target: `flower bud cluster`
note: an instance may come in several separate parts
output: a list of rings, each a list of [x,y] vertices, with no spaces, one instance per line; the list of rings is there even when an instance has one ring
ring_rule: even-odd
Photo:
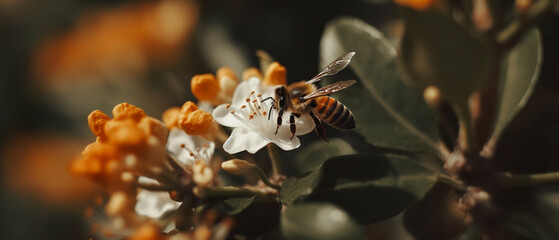
[[[170,131],[174,128],[179,128],[185,131],[189,135],[194,135],[202,137],[208,140],[211,140],[215,139],[218,129],[218,125],[214,120],[211,114],[198,108],[196,104],[190,101],[186,101],[181,108],[176,107],[167,109],[163,114],[162,119]]]
[[[202,74],[193,76],[191,80],[191,90],[193,94],[198,100],[203,101],[210,102],[213,106],[232,101],[230,100],[239,82],[237,75],[228,67],[223,67],[218,69],[216,75],[208,73],[209,74]]]
[[[95,110],[88,117],[88,123],[91,130],[97,137],[96,141],[85,148],[81,156],[74,161],[71,167],[73,174],[84,175],[99,183],[112,185],[116,182],[126,182],[134,179],[130,174],[144,175],[152,172],[163,165],[167,155],[165,147],[168,131],[162,122],[146,115],[143,110],[127,103],[122,103],[115,106],[113,110],[113,119],[101,111]]]

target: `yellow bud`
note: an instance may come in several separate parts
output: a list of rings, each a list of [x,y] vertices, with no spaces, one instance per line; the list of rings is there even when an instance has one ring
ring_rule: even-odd
[[[198,186],[199,187],[203,187],[211,183],[213,180],[214,175],[212,170],[211,169],[205,162],[199,160],[197,161],[196,161],[193,167],[193,180]]]
[[[216,97],[220,90],[220,87],[214,75],[212,74],[203,74],[199,75],[195,75],[191,80],[191,90],[193,94],[198,100],[211,101]]]
[[[442,95],[440,90],[438,87],[434,86],[429,86],[425,88],[424,93],[424,99],[428,105],[434,108],[438,107],[441,103],[442,99]]]
[[[250,68],[248,69],[247,69],[243,72],[242,77],[243,81],[247,81],[249,79],[253,77],[257,77],[261,79],[262,79],[262,75],[258,69],[256,68]]]
[[[222,169],[225,171],[235,175],[241,175],[246,173],[252,170],[254,166],[254,164],[252,164],[244,160],[237,159],[233,159],[223,162],[221,165]]]
[[[181,110],[182,109],[178,107],[174,107],[166,110],[162,115],[162,119],[165,124],[169,130],[170,130],[174,128],[178,128],[178,118]]]
[[[88,124],[92,132],[97,136],[104,140],[105,136],[104,131],[104,126],[107,121],[110,121],[110,117],[101,111],[100,110],[96,110],[92,112],[91,112],[88,117]]]
[[[128,103],[123,103],[116,105],[113,109],[113,115],[115,120],[119,120],[132,119],[132,120],[137,122],[141,120],[141,118],[142,118],[146,116],[145,112],[141,109],[135,106]]]
[[[286,83],[286,71],[285,67],[281,65],[277,62],[273,62],[267,68],[264,80],[264,84],[267,85],[271,86],[276,85],[285,85]]]

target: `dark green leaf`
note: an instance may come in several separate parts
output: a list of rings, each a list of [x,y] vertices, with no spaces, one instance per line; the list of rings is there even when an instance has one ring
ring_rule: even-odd
[[[400,79],[396,62],[397,53],[393,46],[386,40],[378,30],[357,19],[349,18],[342,18],[332,21],[327,25],[321,41],[321,65],[325,66],[340,55],[354,50],[356,54],[349,66],[354,71],[358,78],[358,83],[334,95],[342,102],[353,111],[356,121],[356,127],[355,131],[363,135],[369,143],[376,146],[406,150],[436,153],[438,149],[438,131],[432,110],[423,102],[422,94],[418,91],[405,85]]]
[[[525,106],[533,91],[535,85],[538,79],[542,62],[542,47],[539,33],[537,29],[533,29],[525,35],[523,39],[514,47],[504,59],[502,63],[499,85],[496,119],[496,123],[491,138],[496,141],[504,129],[512,120],[521,109]]]
[[[341,139],[337,138],[331,138],[328,143],[322,140],[317,140],[311,143],[306,145],[297,155],[294,162],[297,166],[298,172],[311,171],[317,168],[326,160],[332,157],[336,156],[353,154],[357,153],[349,143]]]
[[[417,86],[421,89],[431,85],[437,86],[441,90],[444,99],[450,101],[451,104],[460,104],[467,103],[468,99],[473,92],[481,88],[487,80],[492,61],[492,51],[486,43],[465,28],[460,25],[451,18],[436,11],[417,11],[409,9],[405,9],[406,30],[402,39],[400,59],[402,69],[406,74],[405,80],[411,84]]]
[[[345,212],[334,205],[326,203],[308,203],[288,207],[282,214],[280,223],[282,235],[287,239],[321,239],[325,240],[332,239],[365,239],[362,227],[358,224]]]
[[[234,196],[227,198],[213,199],[211,200],[215,202],[215,208],[220,212],[224,214],[229,216],[238,214],[244,210],[252,204],[256,196],[252,195],[242,195],[240,196]]]
[[[334,157],[328,160],[318,170],[287,179],[282,186],[280,197],[283,203],[287,205],[294,202],[307,201],[325,201],[334,203],[341,207],[359,221],[363,223],[369,223],[381,220],[396,215],[423,197],[426,192],[432,187],[436,180],[435,173],[418,164],[414,160],[394,155],[364,154]]]
[[[281,188],[280,193],[280,201],[285,205],[289,205],[295,201],[307,197],[317,186],[321,178],[321,173],[320,168],[316,170],[311,172],[306,172],[289,178],[284,181]]]

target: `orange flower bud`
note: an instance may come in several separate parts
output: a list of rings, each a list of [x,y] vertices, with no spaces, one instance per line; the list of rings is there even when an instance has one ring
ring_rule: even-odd
[[[193,94],[198,100],[211,101],[216,97],[220,90],[220,87],[214,75],[212,74],[203,74],[199,75],[195,75],[191,80],[191,90]]]
[[[145,112],[141,109],[135,106],[128,103],[123,103],[116,105],[113,109],[113,115],[115,120],[118,120],[131,119],[137,122],[141,120],[141,118],[145,117],[146,116]]]
[[[170,131],[173,128],[178,127],[178,119],[180,112],[181,109],[178,107],[174,107],[166,110],[162,115],[162,119],[165,124]]]
[[[180,114],[179,119],[180,117],[180,116],[184,116],[189,114],[199,109],[195,103],[191,101],[186,101],[181,108],[180,113]]]
[[[277,62],[273,62],[267,68],[264,80],[264,84],[267,85],[285,85],[286,83],[286,71],[285,67],[281,65]]]
[[[163,238],[161,234],[161,229],[158,228],[155,224],[151,223],[145,223],[141,225],[129,239],[130,240],[158,240],[163,239]]]
[[[256,68],[251,68],[247,69],[243,72],[242,77],[243,80],[246,81],[251,78],[253,77],[257,77],[261,79],[262,79],[262,75],[258,69]]]
[[[438,0],[395,0],[395,3],[400,4],[398,5],[409,7],[419,11],[425,10],[430,7],[434,5]]]
[[[125,147],[132,147],[137,146],[144,143],[147,136],[137,125],[134,121],[130,120],[118,121],[113,120],[106,123],[104,128],[106,136],[107,136],[109,143],[114,144],[118,146]]]
[[[95,135],[102,138],[103,140],[105,137],[104,130],[104,126],[107,121],[110,121],[110,117],[101,111],[100,110],[96,110],[92,112],[91,112],[88,117],[88,124],[91,130],[94,134]]]
[[[179,120],[178,124],[180,128],[184,130],[187,134],[192,135],[203,135],[207,133],[211,129],[214,124],[214,120],[211,114],[201,110],[197,110],[187,115],[182,114],[179,116]]]
[[[233,159],[226,161],[221,164],[221,168],[225,171],[231,173],[231,174],[240,175],[244,174],[252,170],[255,166],[255,165],[244,160],[238,159]]]
[[[233,71],[233,70],[228,67],[222,67],[218,69],[217,73],[217,77],[221,91],[223,91],[223,94],[229,98],[232,97],[233,94],[239,81],[237,76],[236,75]]]
[[[144,117],[137,126],[143,130],[144,130],[147,136],[153,136],[157,138],[161,143],[166,143],[166,141],[168,134],[168,130],[164,125],[164,123],[154,118],[150,117]]]

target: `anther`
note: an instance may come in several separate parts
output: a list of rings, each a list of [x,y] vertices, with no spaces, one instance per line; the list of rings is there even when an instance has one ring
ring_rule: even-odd
[[[231,106],[231,104],[228,104],[226,107],[226,109],[229,109]]]
[[[245,100],[246,102],[250,102],[250,98],[246,98]]]
[[[255,117],[252,115],[253,114],[249,115],[249,120],[251,120]]]
[[[233,110],[229,113],[234,114],[236,112]]]
[[[185,148],[185,144],[181,144],[180,146],[181,148]]]
[[[194,157],[194,153],[192,152],[191,152],[188,154],[192,157]]]
[[[268,113],[265,111],[263,111],[262,114],[265,115]]]
[[[257,101],[255,98],[252,102],[252,103],[256,103]]]
[[[259,93],[258,95],[257,93],[257,97],[261,97],[263,95]]]
[[[209,145],[206,143],[204,143],[203,146],[205,148],[209,148]]]
[[[255,91],[251,91],[250,95],[251,93],[251,95],[255,93]]]
[[[246,105],[242,105],[241,108],[241,109],[246,108]]]

